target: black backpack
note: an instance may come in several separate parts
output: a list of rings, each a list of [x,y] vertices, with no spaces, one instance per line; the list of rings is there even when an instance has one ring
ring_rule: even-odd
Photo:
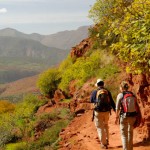
[[[106,112],[111,110],[111,105],[109,95],[108,90],[107,90],[103,88],[104,89],[98,89],[97,92],[96,99],[97,103],[96,101],[96,106],[94,110],[101,112]]]

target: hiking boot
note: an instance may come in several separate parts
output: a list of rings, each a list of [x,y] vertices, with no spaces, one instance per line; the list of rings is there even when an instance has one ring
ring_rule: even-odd
[[[108,149],[108,146],[106,145],[101,145],[101,149]]]

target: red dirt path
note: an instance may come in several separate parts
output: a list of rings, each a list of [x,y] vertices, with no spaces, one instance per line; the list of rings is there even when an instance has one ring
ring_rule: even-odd
[[[92,109],[84,114],[75,118],[70,124],[70,125],[61,132],[60,135],[62,137],[62,141],[60,143],[61,146],[59,150],[101,150],[100,145],[100,143],[97,136],[97,132],[95,127],[94,122],[91,121],[92,113]],[[115,114],[113,111],[112,114],[110,117],[109,123],[110,135],[110,140],[109,149],[116,150],[122,150],[121,138],[120,137],[119,125],[115,125]],[[150,150],[150,141],[149,143],[145,143],[141,142],[141,135],[136,133],[136,129],[134,132],[134,150]]]

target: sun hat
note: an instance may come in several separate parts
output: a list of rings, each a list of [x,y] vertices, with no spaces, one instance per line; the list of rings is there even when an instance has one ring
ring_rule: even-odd
[[[97,79],[96,83],[95,84],[96,88],[98,85],[96,85],[100,82],[105,82],[101,79]]]

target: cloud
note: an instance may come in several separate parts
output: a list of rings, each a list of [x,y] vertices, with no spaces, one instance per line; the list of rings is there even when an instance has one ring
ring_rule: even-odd
[[[0,11],[0,13],[7,13],[7,9],[5,8],[1,8]]]

